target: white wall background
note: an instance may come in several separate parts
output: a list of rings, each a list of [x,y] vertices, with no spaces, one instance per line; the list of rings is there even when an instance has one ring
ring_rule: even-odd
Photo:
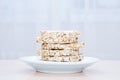
[[[90,56],[97,57],[101,59],[120,59],[120,7],[120,1],[118,0],[0,0],[0,59],[15,59],[22,56],[35,55],[35,50],[38,45],[34,43],[35,38],[39,35],[39,31],[42,30],[76,30],[81,31],[84,35],[83,40],[85,40],[86,44],[86,48],[84,49],[84,53],[86,56]]]

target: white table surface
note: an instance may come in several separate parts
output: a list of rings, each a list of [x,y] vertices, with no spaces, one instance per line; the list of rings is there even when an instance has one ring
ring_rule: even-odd
[[[0,80],[120,80],[120,60],[106,60],[98,62],[91,66],[86,69],[81,73],[64,74],[53,74],[41,73],[37,72],[31,67],[25,63],[18,60],[0,60]]]

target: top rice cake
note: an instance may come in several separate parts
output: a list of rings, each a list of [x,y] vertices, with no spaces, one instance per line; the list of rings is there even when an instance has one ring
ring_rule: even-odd
[[[75,31],[43,31],[39,32],[41,33],[41,38],[39,38],[36,40],[37,42],[46,43],[78,43],[78,38],[80,34],[79,32]]]

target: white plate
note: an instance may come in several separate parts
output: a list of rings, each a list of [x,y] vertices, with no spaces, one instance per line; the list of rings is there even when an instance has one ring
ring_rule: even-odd
[[[82,72],[83,70],[84,69],[89,66],[98,61],[98,59],[97,58],[89,57],[84,57],[84,59],[82,61],[78,62],[52,62],[44,61],[40,60],[38,56],[30,56],[26,57],[22,57],[19,59],[25,62],[31,66],[37,71],[39,72],[52,73],[71,73]]]

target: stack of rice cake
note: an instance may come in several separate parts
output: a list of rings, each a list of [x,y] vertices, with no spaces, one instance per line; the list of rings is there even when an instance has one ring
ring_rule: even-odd
[[[78,39],[80,35],[79,32],[75,31],[41,31],[41,37],[36,39],[37,44],[38,43],[41,43],[41,49],[37,50],[37,54],[39,54],[42,58],[42,60],[47,61],[62,62],[77,62],[82,60],[83,58],[83,56],[80,51],[82,47],[83,48],[84,47],[84,43],[79,43],[78,45]]]

